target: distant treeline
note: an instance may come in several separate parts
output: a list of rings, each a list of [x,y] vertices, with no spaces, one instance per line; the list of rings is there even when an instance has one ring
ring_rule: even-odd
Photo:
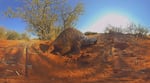
[[[7,28],[1,27],[0,28],[0,40],[29,40],[30,38],[28,34],[26,33],[21,33],[21,34],[15,31],[6,29]]]
[[[125,34],[132,35],[136,37],[142,37],[142,38],[146,37],[150,35],[150,32],[149,27],[143,26],[139,24],[138,25],[134,23],[129,24],[126,28],[118,27],[110,26],[106,27],[105,32],[106,33],[110,33],[114,34],[112,33]]]

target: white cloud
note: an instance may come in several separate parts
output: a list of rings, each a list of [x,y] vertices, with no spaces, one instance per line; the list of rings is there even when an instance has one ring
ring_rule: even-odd
[[[123,29],[124,28],[130,23],[132,22],[128,19],[129,18],[121,15],[115,14],[109,14],[107,15],[106,15],[101,18],[95,23],[88,28],[87,29],[86,31],[99,32],[103,32],[108,25],[117,26],[115,27],[120,27],[120,25]]]

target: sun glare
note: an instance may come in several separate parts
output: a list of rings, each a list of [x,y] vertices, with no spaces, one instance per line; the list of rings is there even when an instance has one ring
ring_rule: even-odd
[[[99,32],[103,32],[108,25],[112,25],[113,26],[125,28],[129,23],[131,23],[129,19],[128,18],[128,17],[122,15],[116,14],[110,14],[106,15],[101,18],[95,23],[90,27],[89,26],[88,31]]]

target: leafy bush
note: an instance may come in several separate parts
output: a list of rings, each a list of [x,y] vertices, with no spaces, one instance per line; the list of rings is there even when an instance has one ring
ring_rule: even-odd
[[[27,33],[24,33],[20,34],[20,39],[23,40],[30,40],[30,38],[28,34]]]
[[[5,39],[6,39],[6,34],[7,32],[5,28],[4,27],[0,27],[0,40]]]
[[[20,34],[14,31],[8,31],[6,35],[8,40],[16,40],[20,39]]]

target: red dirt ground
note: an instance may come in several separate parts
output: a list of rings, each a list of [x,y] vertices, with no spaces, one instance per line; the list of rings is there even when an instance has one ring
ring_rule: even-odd
[[[46,41],[9,41],[5,40],[0,42],[0,83],[150,83],[150,40],[146,39],[136,39],[131,37],[125,36],[116,36],[112,38],[112,36],[99,35],[97,44],[89,47],[86,47],[82,49],[80,54],[78,55],[73,55],[69,57],[56,55],[46,52],[44,53],[40,50],[39,45],[40,43],[47,44]]]

